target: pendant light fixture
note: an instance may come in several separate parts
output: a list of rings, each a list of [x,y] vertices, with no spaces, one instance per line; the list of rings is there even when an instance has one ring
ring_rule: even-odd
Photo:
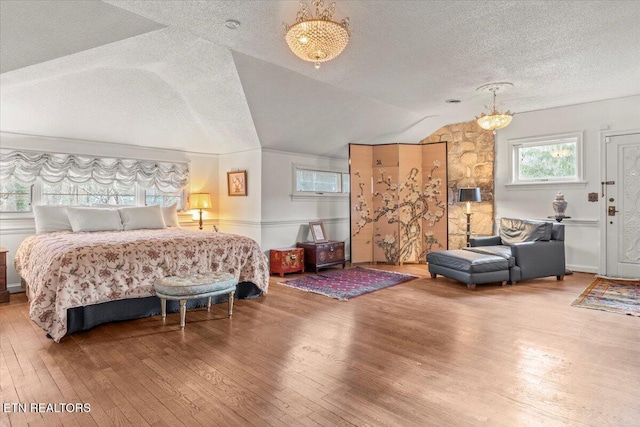
[[[285,38],[292,52],[303,60],[313,62],[316,69],[320,68],[320,63],[328,61],[340,55],[348,43],[350,36],[348,29],[349,18],[345,18],[340,22],[333,21],[333,16],[335,12],[335,2],[324,8],[324,0],[313,0],[312,5],[315,10],[315,17],[311,12],[306,3],[301,2],[296,17],[296,22],[290,26],[284,23]]]
[[[506,112],[498,112],[496,105],[496,93],[499,91],[503,92],[507,89],[513,86],[513,84],[508,82],[499,82],[495,83],[491,83],[478,87],[476,90],[480,92],[491,92],[493,95],[493,108],[489,114],[483,113],[475,118],[480,127],[486,130],[492,130],[494,135],[496,134],[496,130],[507,127],[511,122],[514,114],[507,110]]]

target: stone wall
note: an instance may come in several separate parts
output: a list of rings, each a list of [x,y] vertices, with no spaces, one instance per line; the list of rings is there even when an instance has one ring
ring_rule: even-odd
[[[494,211],[494,163],[495,157],[494,136],[492,131],[486,131],[479,127],[475,121],[470,122],[448,125],[439,129],[420,143],[429,143],[446,141],[448,154],[448,204],[449,249],[458,249],[466,246],[466,203],[456,203],[458,188],[473,187],[481,187],[482,202],[471,204],[471,230],[472,236],[486,236],[493,235]]]

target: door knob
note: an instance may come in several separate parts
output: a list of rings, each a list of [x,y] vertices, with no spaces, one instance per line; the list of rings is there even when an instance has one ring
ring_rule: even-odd
[[[615,209],[615,206],[609,206],[608,209],[608,215],[611,216],[615,216],[616,213],[619,212],[619,211]]]

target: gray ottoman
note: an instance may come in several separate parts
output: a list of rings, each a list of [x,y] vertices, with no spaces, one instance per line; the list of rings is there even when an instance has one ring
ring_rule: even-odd
[[[232,274],[221,272],[210,272],[203,274],[196,274],[184,277],[174,276],[166,277],[156,280],[154,284],[156,295],[161,301],[161,307],[162,319],[166,320],[166,300],[178,300],[180,305],[180,324],[181,328],[185,328],[186,308],[186,300],[191,299],[202,298],[207,297],[207,311],[210,310],[212,296],[228,294],[228,317],[232,316],[234,297],[234,293],[236,289],[237,280]]]
[[[508,260],[502,257],[478,253],[466,250],[446,250],[442,251],[431,252],[427,256],[428,268],[432,278],[436,278],[437,274],[466,283],[468,289],[475,289],[476,284],[502,282],[503,287],[509,279],[509,269]]]

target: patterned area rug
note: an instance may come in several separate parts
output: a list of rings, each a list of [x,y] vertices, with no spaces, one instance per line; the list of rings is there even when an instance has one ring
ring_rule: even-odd
[[[597,277],[572,304],[572,306],[601,310],[626,314],[634,316],[640,316],[640,281],[636,280],[610,279],[610,278]]]
[[[342,270],[331,270],[314,275],[308,275],[304,277],[283,282],[278,283],[305,291],[316,293],[340,300],[346,300],[418,278],[416,276],[385,271],[369,269],[358,267]]]

